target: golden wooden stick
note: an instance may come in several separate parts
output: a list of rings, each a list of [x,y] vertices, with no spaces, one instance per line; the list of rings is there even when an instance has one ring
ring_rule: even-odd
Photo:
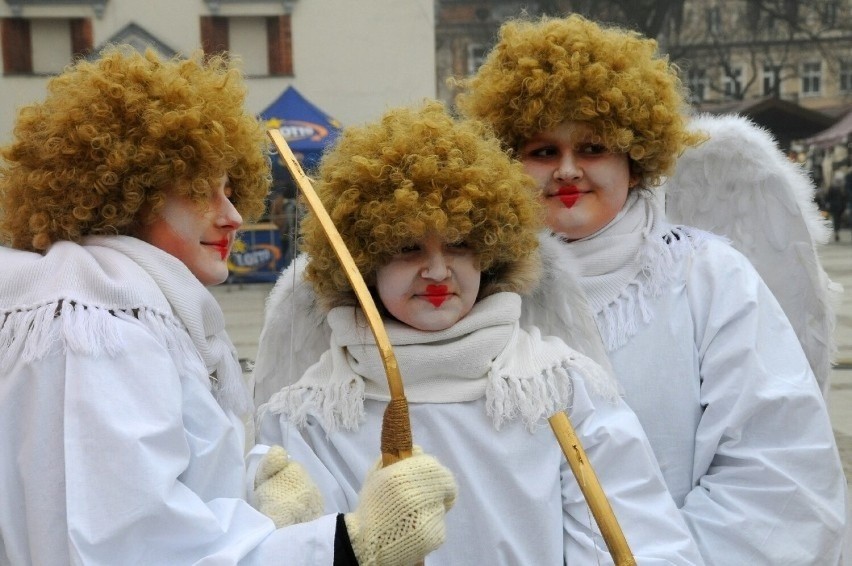
[[[407,401],[404,394],[403,385],[397,362],[381,318],[371,294],[341,236],[283,136],[277,129],[270,129],[266,132],[275,146],[305,199],[311,211],[318,219],[346,273],[366,317],[379,350],[387,378],[391,399],[385,412],[383,421],[381,445],[383,466],[387,466],[412,454],[412,440]]]
[[[612,557],[617,566],[635,566],[636,562],[613,511],[570,420],[564,411],[560,411],[549,417],[549,422],[596,522]]]

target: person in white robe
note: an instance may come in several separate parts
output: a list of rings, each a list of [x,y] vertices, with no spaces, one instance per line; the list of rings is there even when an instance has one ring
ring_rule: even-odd
[[[318,490],[298,465],[265,457],[269,447],[254,447],[259,463],[247,470],[244,419],[253,413],[252,401],[218,304],[206,288],[228,278],[227,258],[243,216],[262,212],[270,174],[263,133],[256,118],[244,109],[245,86],[238,71],[222,56],[164,59],[115,46],[93,61],[81,60],[51,81],[46,100],[21,109],[12,142],[0,151],[0,327],[0,565],[62,564],[285,564],[307,566],[366,563],[373,554],[392,557],[384,564],[411,564],[440,544],[444,514],[456,494],[452,474],[430,456],[420,453],[404,465],[367,476],[364,489],[382,495],[357,508],[347,507],[283,529],[251,504],[297,507],[292,500],[307,493],[308,509],[316,508]],[[387,537],[388,527],[409,536],[402,546],[394,536]],[[362,519],[348,529],[344,510]],[[419,521],[401,530],[397,524],[414,515]],[[408,492],[391,489],[402,481]]]
[[[634,410],[647,433],[671,493],[708,564],[838,564],[845,523],[846,484],[823,397],[806,355],[784,312],[748,260],[719,236],[666,221],[660,196],[654,190],[674,168],[678,155],[706,139],[705,133],[689,129],[684,92],[675,68],[657,52],[657,43],[627,30],[601,26],[576,15],[565,18],[509,21],[502,26],[499,41],[477,73],[465,82],[457,104],[464,115],[485,120],[535,179],[548,211],[550,233],[542,235],[545,275],[542,285],[524,301],[523,320],[559,336],[566,301],[557,298],[564,273],[576,274],[628,405]]]
[[[613,380],[602,367],[557,339],[519,326],[521,295],[538,279],[538,236],[544,220],[529,177],[501,149],[498,140],[477,122],[453,120],[440,103],[431,102],[417,108],[394,108],[373,124],[347,128],[320,165],[317,192],[377,302],[403,378],[415,443],[447,464],[459,484],[457,503],[447,516],[446,543],[426,558],[428,564],[610,564],[614,562],[546,419],[560,410],[568,413],[634,555],[639,564],[702,564],[701,555],[666,489],[647,440],[635,416],[619,398]],[[361,485],[378,455],[383,416],[390,397],[380,353],[352,290],[316,215],[308,213],[301,232],[306,258],[305,283],[311,286],[331,330],[330,348],[298,380],[283,387],[258,409],[258,436],[265,443],[282,444],[315,480],[329,507],[347,509],[358,505]],[[260,352],[257,368],[265,374],[288,369],[266,365],[276,354]],[[285,329],[266,327],[263,335],[272,337]],[[285,346],[266,342],[270,350]]]

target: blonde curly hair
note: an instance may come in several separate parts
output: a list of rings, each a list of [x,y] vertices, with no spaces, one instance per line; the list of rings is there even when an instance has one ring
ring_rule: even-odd
[[[481,122],[453,120],[440,102],[428,101],[421,107],[391,109],[377,123],[347,128],[320,164],[316,191],[342,237],[368,287],[374,288],[376,271],[400,251],[434,230],[450,243],[464,242],[474,251],[483,274],[480,297],[500,291],[525,292],[537,281],[539,269],[537,232],[543,225],[543,215],[532,179],[504,152],[494,134]],[[315,215],[308,214],[303,225],[303,248],[309,255],[306,274],[324,308],[356,304],[354,293]]]
[[[21,108],[14,131],[14,141],[0,150],[0,238],[11,247],[41,252],[58,240],[78,241],[85,236],[95,234],[131,235],[164,204],[166,191],[175,191],[203,205],[208,201],[213,183],[228,173],[233,187],[235,208],[244,216],[260,216],[271,179],[265,135],[257,119],[243,108],[246,90],[240,73],[222,56],[205,57],[199,52],[187,59],[162,60],[151,50],[141,54],[126,46],[111,46],[95,62],[80,60],[50,81],[45,101]]]
[[[513,20],[502,24],[497,44],[473,77],[455,82],[463,88],[456,101],[461,113],[489,122],[507,146],[514,150],[538,132],[550,130],[566,120],[588,122],[609,151],[626,153],[630,159],[631,172],[644,187],[657,186],[673,169],[676,159],[683,150],[702,141],[702,136],[688,131],[686,124],[688,110],[684,89],[674,66],[657,53],[657,43],[634,32],[613,27],[605,28],[578,15],[560,19],[544,17],[537,21]]]

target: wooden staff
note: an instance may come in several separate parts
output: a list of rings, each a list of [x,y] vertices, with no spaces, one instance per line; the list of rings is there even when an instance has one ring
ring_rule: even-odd
[[[613,511],[569,418],[564,411],[559,411],[549,418],[549,422],[596,522],[612,557],[617,566],[635,566],[636,562]]]
[[[405,398],[402,380],[396,359],[376,305],[347,247],[307,177],[283,136],[277,129],[269,129],[266,134],[270,137],[304,197],[312,213],[316,216],[345,271],[369,324],[378,348],[386,374],[391,398],[384,414],[381,436],[382,464],[386,466],[412,455],[412,439],[407,399]]]

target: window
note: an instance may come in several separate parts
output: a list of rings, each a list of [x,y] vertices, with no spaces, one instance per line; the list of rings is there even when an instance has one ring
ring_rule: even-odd
[[[842,94],[847,94],[852,93],[852,60],[846,59],[848,60],[841,60],[839,70],[839,88]]]
[[[711,35],[716,35],[720,33],[722,25],[720,9],[716,6],[711,8],[707,9],[707,15],[706,19],[707,25],[707,33]]]
[[[824,7],[823,19],[823,23],[826,27],[833,28],[837,25],[839,5],[838,0],[827,0],[827,1]]]
[[[801,96],[810,96],[819,95],[821,88],[821,81],[822,67],[821,62],[807,62],[802,64],[801,79]]]
[[[742,92],[742,81],[743,69],[740,67],[732,67],[729,73],[726,74],[723,79],[723,89],[725,98],[730,99],[737,99],[741,98]]]
[[[705,101],[707,82],[706,73],[704,69],[689,69],[687,76],[687,84],[690,95],[690,99],[692,103],[699,103]]]
[[[241,57],[247,75],[276,75],[293,76],[293,68],[291,26],[290,14],[277,16],[241,16],[237,17],[205,16],[201,17],[201,37],[203,49],[207,53],[215,53],[223,51],[229,51]]]
[[[469,75],[474,74],[479,68],[486,58],[488,52],[488,48],[480,44],[469,44],[467,50],[467,71]]]
[[[87,18],[2,18],[0,29],[3,57],[3,74],[8,75],[33,74],[37,75],[58,73],[77,57],[87,55],[92,49],[93,45],[91,20]]]
[[[772,95],[777,97],[780,93],[780,67],[774,65],[770,63],[764,63],[762,76],[763,78],[763,95],[767,96]]]

